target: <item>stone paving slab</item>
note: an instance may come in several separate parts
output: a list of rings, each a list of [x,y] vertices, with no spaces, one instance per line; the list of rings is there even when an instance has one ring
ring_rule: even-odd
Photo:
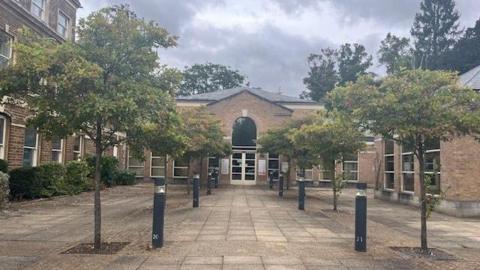
[[[92,213],[91,193],[45,201],[14,204],[18,210],[9,216],[0,218],[0,270],[23,269],[132,269],[139,270],[162,269],[370,269],[480,269],[480,220],[454,218],[435,214],[429,222],[430,228],[430,242],[432,246],[439,247],[459,257],[459,261],[439,262],[409,258],[391,250],[389,246],[418,246],[418,213],[412,208],[369,199],[368,250],[365,254],[353,251],[353,191],[345,190],[340,200],[340,212],[331,211],[331,194],[329,190],[307,190],[307,211],[297,211],[295,190],[286,191],[284,198],[279,198],[275,192],[261,188],[232,187],[213,190],[213,195],[200,197],[200,208],[191,208],[191,196],[181,192],[169,192],[168,197],[164,249],[150,250],[152,191],[151,184],[143,184],[132,187],[119,187],[103,192],[103,238],[108,241],[127,241],[132,242],[117,255],[60,255],[61,252],[81,242],[91,241]]]

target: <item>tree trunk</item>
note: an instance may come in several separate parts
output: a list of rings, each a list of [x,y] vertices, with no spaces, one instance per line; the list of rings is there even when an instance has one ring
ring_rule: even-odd
[[[335,187],[333,187],[333,210],[336,211],[337,211],[337,191]],[[337,180],[333,180],[331,181],[335,181]]]
[[[94,202],[94,249],[98,252],[101,248],[102,243],[101,240],[101,199],[100,195],[101,175],[101,161],[103,150],[102,151],[101,138],[102,134],[101,125],[97,124],[97,137],[95,141],[96,154],[95,157],[95,172],[94,179],[95,183]]]
[[[428,251],[427,236],[427,210],[426,193],[424,168],[425,161],[424,156],[424,152],[423,139],[417,135],[417,157],[419,162],[419,166],[420,194],[421,219],[421,248],[424,252]]]

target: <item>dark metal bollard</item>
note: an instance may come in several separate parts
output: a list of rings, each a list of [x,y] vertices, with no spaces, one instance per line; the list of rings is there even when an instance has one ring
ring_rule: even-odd
[[[207,181],[207,190],[206,194],[209,195],[211,195],[211,187],[214,181],[212,174],[213,173],[209,173]]]
[[[195,208],[199,207],[199,201],[200,183],[200,177],[197,173],[193,178],[193,207]]]
[[[166,199],[165,188],[165,178],[155,178],[154,181],[155,185],[154,194],[153,219],[152,240],[152,248],[159,248],[163,247],[164,235],[164,219]]]
[[[358,251],[365,252],[367,247],[366,248],[367,242],[367,196],[365,191],[367,186],[366,183],[357,183],[357,191],[355,201],[355,250]]]
[[[218,188],[219,184],[219,173],[217,169],[214,170],[215,184],[215,188]]]
[[[280,174],[279,179],[279,185],[278,183],[279,189],[279,194],[278,192],[279,197],[283,197],[284,182],[284,178],[283,174],[284,173]]]
[[[269,175],[269,188],[272,189],[273,189],[273,179],[274,175],[272,171]]]
[[[305,182],[303,178],[302,177],[297,181],[298,183],[298,209],[300,210],[304,210],[305,204]]]

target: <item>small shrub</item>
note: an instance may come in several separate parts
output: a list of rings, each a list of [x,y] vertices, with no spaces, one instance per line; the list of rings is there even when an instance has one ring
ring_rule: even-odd
[[[118,166],[119,162],[117,158],[109,156],[105,156],[101,158],[101,178],[102,182],[105,186],[110,187],[115,184],[114,177],[116,173],[118,170]],[[90,175],[93,179],[94,177],[96,157],[92,156],[93,157],[87,157],[86,160],[90,168]]]
[[[65,168],[62,164],[56,163],[48,163],[42,165],[37,168],[36,173],[36,179],[41,182],[42,188],[40,195],[40,197],[50,197],[52,196],[69,194],[65,182],[65,178],[66,172]]]
[[[9,182],[10,190],[10,197],[13,199],[29,199],[38,198],[42,192],[43,187],[41,182],[37,178],[36,172],[37,168],[18,168],[10,171],[10,184]]]
[[[7,173],[8,173],[8,162],[2,159],[0,159],[0,172]]]
[[[126,170],[121,170],[123,171],[118,171],[115,173],[114,180],[116,185],[134,185],[136,181],[135,173],[130,172]]]
[[[89,173],[89,168],[88,164],[84,161],[71,161],[66,164],[66,170],[65,183],[67,190],[68,194],[77,194],[87,190],[92,190],[92,183],[88,177]]]
[[[0,209],[3,209],[6,205],[8,201],[9,197],[9,190],[10,192],[9,183],[9,175],[3,172],[0,172]]]

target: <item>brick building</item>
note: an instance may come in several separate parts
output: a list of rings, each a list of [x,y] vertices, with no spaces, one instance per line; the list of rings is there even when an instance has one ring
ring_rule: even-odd
[[[55,138],[48,140],[31,128],[26,127],[26,120],[30,113],[27,106],[5,104],[0,107],[0,158],[8,161],[10,169],[23,166],[35,166],[49,162],[57,162],[64,163],[70,160],[76,160],[88,154],[94,153],[93,143],[87,138],[81,134],[67,138]],[[55,39],[59,42],[74,41],[75,35],[76,11],[82,6],[78,0],[0,0],[0,69],[14,62],[14,52],[12,46],[20,28],[25,27],[41,36]],[[126,150],[123,146],[109,150],[108,154],[117,156],[125,165],[127,160],[123,157]]]
[[[479,184],[480,166],[480,144],[471,137],[460,137],[447,142],[432,141],[427,143],[425,174],[431,177],[432,193],[446,195],[436,210],[458,216],[480,216],[480,188]],[[390,140],[385,140],[378,137],[375,143],[379,162],[376,163],[376,182],[372,183],[376,186],[376,198],[380,198],[407,204],[417,205],[419,201],[419,162],[413,155],[412,150],[406,149]],[[464,85],[480,91],[480,66],[460,76],[460,82]]]
[[[183,110],[200,106],[204,106],[223,123],[224,139],[232,143],[232,155],[219,159],[212,157],[204,160],[203,167],[198,161],[194,161],[190,164],[183,160],[169,160],[165,169],[163,157],[147,152],[145,163],[131,158],[129,164],[129,169],[136,172],[140,176],[148,178],[153,177],[164,177],[166,172],[167,179],[172,182],[185,182],[192,175],[194,171],[199,172],[203,168],[201,175],[204,180],[210,168],[218,168],[220,173],[220,180],[222,184],[244,185],[265,185],[270,171],[277,177],[280,170],[287,171],[287,167],[293,168],[289,179],[295,179],[296,175],[295,164],[280,156],[273,153],[266,154],[257,152],[256,140],[260,135],[268,130],[282,126],[287,120],[302,118],[324,107],[320,104],[310,101],[265,91],[258,88],[241,87],[209,93],[177,98],[177,107]],[[372,140],[367,150],[352,158],[344,164],[351,173],[350,181],[355,181],[373,178],[373,172],[372,161],[375,157]],[[316,167],[306,170],[306,178],[316,181],[328,183],[332,176],[332,172],[328,172]],[[336,170],[341,171],[343,167]]]

